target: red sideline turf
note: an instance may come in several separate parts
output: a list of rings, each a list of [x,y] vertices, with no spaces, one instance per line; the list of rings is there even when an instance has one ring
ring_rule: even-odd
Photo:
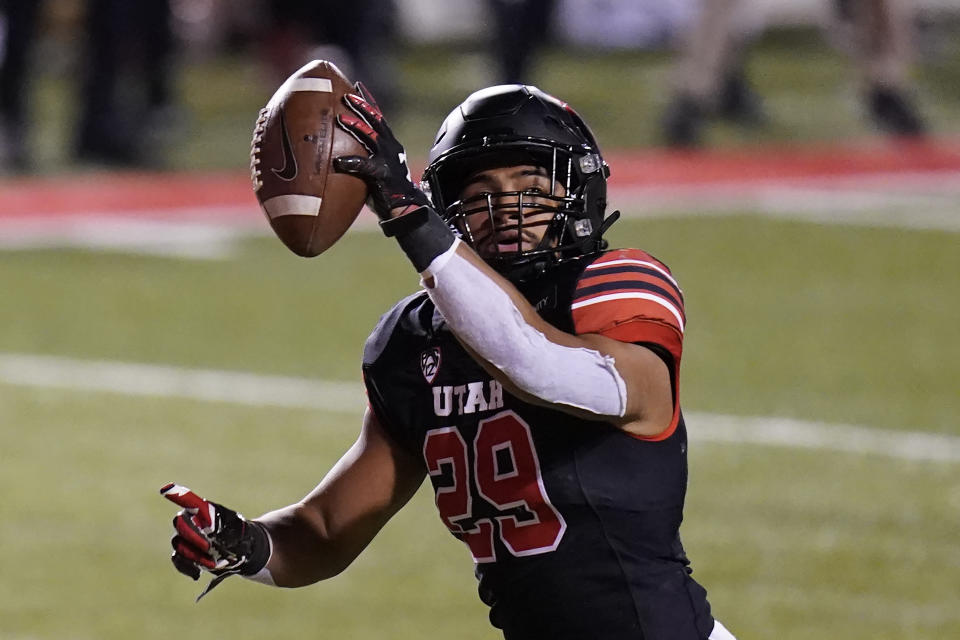
[[[611,189],[677,185],[692,186],[748,184],[752,182],[924,172],[960,172],[960,140],[907,141],[883,139],[852,145],[785,147],[739,150],[682,151],[656,150],[612,151],[605,156],[612,168]],[[240,173],[105,173],[35,178],[0,179],[0,219],[12,220],[48,215],[79,215],[142,212],[150,217],[173,218],[192,218],[202,209],[204,218],[253,218],[257,211],[248,176]]]

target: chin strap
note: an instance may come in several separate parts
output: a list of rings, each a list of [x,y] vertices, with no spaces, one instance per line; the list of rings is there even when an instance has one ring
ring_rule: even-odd
[[[617,209],[604,219],[599,228],[594,230],[594,231],[583,243],[591,242],[595,243],[595,248],[592,250],[600,250],[605,248],[605,241],[603,240],[603,236],[615,222],[617,222],[621,216],[621,212]]]
[[[618,221],[621,216],[621,212],[618,209],[606,217],[603,222],[599,230],[595,234],[598,239],[603,236],[606,232],[614,223]]]

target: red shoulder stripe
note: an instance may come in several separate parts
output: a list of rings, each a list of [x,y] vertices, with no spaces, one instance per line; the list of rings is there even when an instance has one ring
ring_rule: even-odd
[[[648,317],[654,319],[661,319],[677,327],[682,334],[684,330],[685,323],[682,311],[666,298],[655,293],[637,290],[629,290],[597,295],[578,300],[571,305],[571,309],[576,317],[578,310],[597,305],[602,305],[603,315],[611,318],[628,319],[632,317]]]
[[[636,250],[621,250],[605,254],[586,267],[582,278],[589,277],[591,271],[616,266],[636,266],[648,268],[657,272],[668,281],[683,295],[678,284],[667,267],[663,263],[642,251]]]
[[[577,296],[587,295],[587,290],[603,285],[609,290],[613,283],[621,282],[627,284],[637,282],[644,283],[649,287],[654,287],[679,307],[683,306],[683,293],[672,278],[651,267],[638,265],[619,265],[609,266],[605,265],[583,273],[577,285]]]

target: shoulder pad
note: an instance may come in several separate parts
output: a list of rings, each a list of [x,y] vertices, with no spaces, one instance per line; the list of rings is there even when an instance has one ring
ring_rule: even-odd
[[[684,307],[683,292],[667,266],[646,252],[635,249],[620,249],[603,253],[586,266],[577,283],[571,306],[571,312],[577,333],[599,333],[619,340],[631,342],[650,342],[662,344],[677,356],[686,321]]]

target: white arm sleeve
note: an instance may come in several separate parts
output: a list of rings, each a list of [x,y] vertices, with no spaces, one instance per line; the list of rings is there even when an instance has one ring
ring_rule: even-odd
[[[433,260],[422,276],[433,279],[433,287],[427,289],[429,295],[453,332],[471,349],[506,375],[511,382],[525,392],[548,403],[557,403],[584,410],[603,416],[624,416],[626,408],[626,386],[615,366],[614,359],[593,349],[567,347],[551,342],[545,335],[528,324],[506,292],[456,251],[459,244],[458,239],[450,249]]]

